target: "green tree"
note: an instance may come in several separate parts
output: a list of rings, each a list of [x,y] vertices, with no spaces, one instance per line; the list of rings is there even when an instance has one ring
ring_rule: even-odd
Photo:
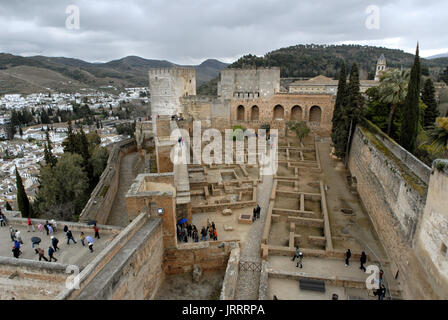
[[[420,110],[419,105],[421,72],[419,56],[419,48],[417,44],[414,64],[412,68],[405,103],[402,112],[402,123],[400,135],[400,144],[407,150],[412,153],[414,153],[416,148],[419,125],[419,116]]]
[[[364,100],[360,92],[359,71],[357,65],[353,64],[351,68],[349,79],[349,84],[347,90],[347,98],[346,105],[342,105],[342,114],[340,122],[340,125],[337,126],[335,134],[337,138],[335,145],[335,150],[336,156],[342,158],[346,157],[349,139],[354,128],[361,115],[364,102]]]
[[[36,209],[41,213],[45,215],[46,211],[51,210],[65,204],[70,204],[70,207],[75,214],[79,214],[82,210],[89,196],[88,191],[89,186],[87,176],[82,167],[83,160],[81,156],[77,154],[68,153],[64,153],[59,159],[56,165],[52,168],[48,165],[41,168],[40,175],[40,185],[38,189],[35,204]]]
[[[392,69],[385,72],[383,72],[380,78],[380,84],[379,88],[380,96],[380,101],[385,104],[390,105],[389,119],[386,134],[391,136],[392,129],[393,125],[394,117],[396,113],[397,107],[404,103],[406,97],[409,78],[409,72],[405,70]]]
[[[435,98],[435,89],[432,81],[429,77],[424,83],[424,87],[422,91],[422,97],[421,95],[422,100],[427,107],[424,113],[423,123],[423,127],[433,126],[439,114],[437,102]]]
[[[76,141],[76,137],[74,133],[72,128],[72,124],[70,119],[68,119],[68,130],[67,137],[63,142],[64,153],[65,152],[75,153],[77,143]]]
[[[46,164],[49,164],[52,168],[56,165],[57,161],[57,158],[53,155],[52,150],[53,147],[52,146],[51,141],[49,135],[49,131],[48,126],[45,132],[46,136],[46,141],[44,149],[44,156]]]
[[[18,207],[23,217],[31,217],[32,215],[32,210],[30,205],[29,200],[22,182],[22,179],[18,171],[17,166],[15,169],[16,178],[17,198]]]
[[[332,122],[332,140],[335,145],[338,141],[338,134],[337,136],[338,129],[341,124],[343,115],[342,114],[342,105],[346,104],[347,96],[347,84],[346,67],[344,61],[342,61],[341,68],[339,76],[339,79],[336,99],[333,113]]]
[[[307,123],[303,121],[288,121],[286,124],[289,130],[290,130],[294,131],[299,139],[300,144],[302,145],[302,140],[309,135],[311,131],[309,127],[305,124]]]

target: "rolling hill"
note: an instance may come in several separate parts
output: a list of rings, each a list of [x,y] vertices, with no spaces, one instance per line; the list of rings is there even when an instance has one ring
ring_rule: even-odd
[[[48,57],[42,56],[24,57],[0,52],[0,94],[11,93],[30,93],[44,90],[53,90],[67,92],[72,92],[84,87],[95,88],[111,85],[118,88],[148,86],[148,78],[147,71],[151,68],[176,66],[176,64],[163,60],[154,60],[133,56],[129,56],[124,58],[103,63],[92,63],[77,59],[61,57]],[[227,64],[210,58],[199,65],[193,66],[196,70],[197,81],[198,85],[216,77]]]

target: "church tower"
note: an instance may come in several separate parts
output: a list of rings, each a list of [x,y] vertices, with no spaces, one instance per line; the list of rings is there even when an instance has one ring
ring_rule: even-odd
[[[379,81],[379,78],[381,74],[381,72],[385,71],[387,69],[386,64],[386,59],[384,55],[385,54],[381,54],[380,58],[378,59],[376,67],[376,71],[374,80],[377,81]]]

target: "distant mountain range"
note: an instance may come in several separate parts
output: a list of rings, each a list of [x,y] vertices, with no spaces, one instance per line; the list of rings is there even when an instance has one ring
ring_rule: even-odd
[[[91,63],[77,59],[61,57],[50,57],[40,56],[24,57],[0,52],[0,94],[11,93],[28,93],[45,91],[50,89],[65,92],[73,92],[85,87],[94,88],[113,86],[120,89],[124,87],[137,87],[148,86],[148,68],[180,66],[165,60],[154,60],[133,56],[129,56],[124,58],[103,63]],[[199,64],[191,67],[195,68],[198,85],[215,78],[227,64],[214,59],[209,59]]]
[[[41,92],[51,89],[64,92],[73,92],[83,88],[97,88],[111,86],[118,88],[148,86],[148,69],[159,67],[170,67],[178,65],[165,60],[154,60],[131,56],[103,63],[91,63],[76,59],[60,57],[48,57],[42,56],[24,57],[0,52],[0,94],[11,93],[24,93]],[[385,55],[388,67],[409,68],[413,65],[414,55],[398,49],[391,49],[380,47],[353,45],[320,45],[308,44],[282,48],[268,53],[261,57],[249,54],[242,57],[230,65],[214,59],[209,59],[198,65],[193,66],[196,70],[198,94],[216,94],[217,78],[222,69],[228,67],[280,67],[282,77],[310,77],[321,75],[337,78],[342,59],[349,68],[354,63],[358,64],[361,79],[373,79],[377,60],[381,54]],[[422,74],[437,80],[440,72],[448,66],[448,54],[421,59]]]
[[[444,58],[448,58],[448,53],[442,53],[444,54],[439,54],[427,57],[425,58],[427,59],[431,59]]]

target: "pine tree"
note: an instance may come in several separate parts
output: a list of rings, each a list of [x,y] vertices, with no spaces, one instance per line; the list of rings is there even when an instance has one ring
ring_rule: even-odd
[[[416,150],[419,121],[419,115],[420,111],[419,107],[420,89],[421,69],[419,57],[419,48],[417,43],[415,58],[413,66],[411,70],[411,74],[408,87],[408,91],[402,113],[402,123],[400,135],[400,142],[403,148],[412,153]]]
[[[21,177],[16,167],[15,171],[16,177],[17,197],[17,201],[19,209],[23,217],[31,217],[32,212],[29,201],[24,188]]]
[[[434,126],[436,119],[439,115],[439,113],[436,99],[435,98],[435,89],[432,81],[429,77],[424,83],[424,87],[422,91],[422,100],[427,107],[424,113],[423,126],[426,127]]]
[[[342,107],[346,102],[346,86],[347,88],[346,79],[346,67],[344,61],[342,61],[340,74],[339,75],[339,79],[336,99],[333,113],[332,122],[332,140],[334,145],[338,142],[337,135],[338,128],[341,124],[342,116]]]

